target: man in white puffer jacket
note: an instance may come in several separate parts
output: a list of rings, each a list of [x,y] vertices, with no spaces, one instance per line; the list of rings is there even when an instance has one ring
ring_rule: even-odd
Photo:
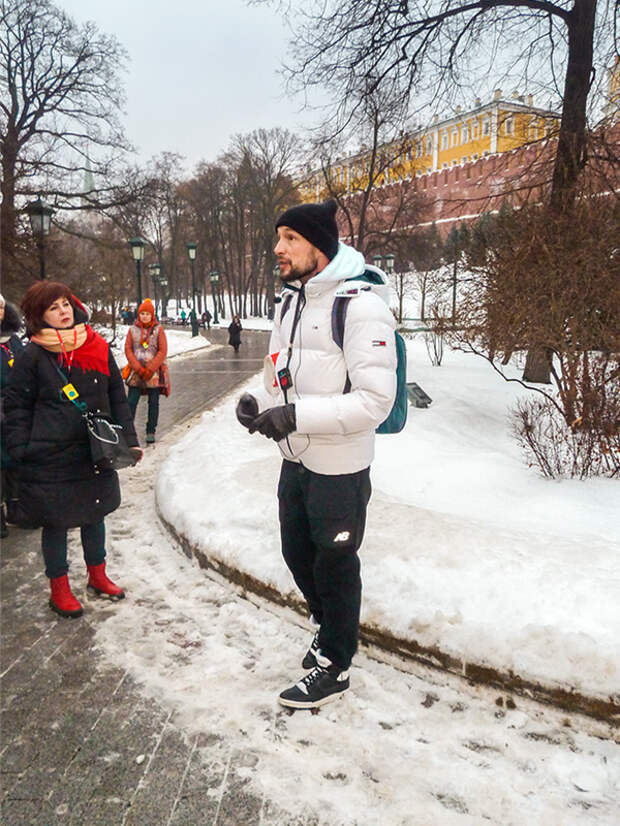
[[[302,664],[312,671],[278,697],[282,705],[310,709],[340,696],[349,686],[348,669],[357,647],[361,594],[360,562],[357,552],[363,539],[367,506],[371,491],[369,467],[374,455],[375,428],[388,416],[394,401],[396,386],[395,320],[387,305],[389,289],[385,275],[375,267],[367,267],[362,254],[338,241],[335,201],[318,204],[305,204],[288,209],[277,221],[278,242],[275,249],[284,286],[277,308],[265,370],[264,386],[242,396],[237,406],[237,419],[253,433],[258,432],[277,441],[284,459],[278,487],[279,513],[283,556],[319,628]],[[333,327],[340,300],[347,299],[342,347],[335,341]]]

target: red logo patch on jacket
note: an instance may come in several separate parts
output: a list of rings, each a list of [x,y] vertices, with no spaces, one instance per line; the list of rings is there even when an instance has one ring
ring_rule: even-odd
[[[371,344],[375,347],[385,347],[387,343],[386,342],[385,340],[373,340]]]

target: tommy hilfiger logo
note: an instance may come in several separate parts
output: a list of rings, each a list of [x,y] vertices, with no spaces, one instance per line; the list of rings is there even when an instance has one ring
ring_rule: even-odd
[[[333,542],[342,542],[347,541],[350,537],[350,532],[348,531],[342,531],[337,534],[334,538]]]
[[[375,347],[385,347],[386,345],[386,341],[384,340],[373,340],[371,344]]]

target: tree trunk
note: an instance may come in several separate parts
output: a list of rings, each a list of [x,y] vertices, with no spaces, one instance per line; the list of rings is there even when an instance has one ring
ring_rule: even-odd
[[[551,361],[548,352],[544,350],[530,349],[527,354],[526,363],[523,375],[523,381],[531,383],[541,383],[550,384],[550,373]]]
[[[14,204],[15,190],[15,179],[16,153],[8,146],[9,140],[4,141],[2,156],[2,177],[1,186],[2,202],[0,206],[0,247],[2,251],[1,261],[2,267],[2,278],[5,293],[12,297],[12,287],[15,282],[16,220]]]
[[[584,164],[586,147],[586,110],[588,94],[590,89],[593,66],[593,42],[596,7],[596,0],[575,0],[568,24],[568,57],[563,100],[562,113],[552,183],[550,199],[552,207],[563,214],[570,209],[575,201],[578,178]]]
[[[579,176],[585,163],[586,147],[586,109],[593,68],[593,42],[596,7],[596,0],[575,0],[567,25],[568,31],[568,55],[561,120],[550,194],[551,209],[559,214],[565,214],[571,210],[576,199]],[[550,363],[545,353],[529,351],[527,357],[523,381],[550,383]]]

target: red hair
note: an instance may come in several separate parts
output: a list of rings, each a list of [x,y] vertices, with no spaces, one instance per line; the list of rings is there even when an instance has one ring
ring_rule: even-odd
[[[60,282],[42,280],[35,283],[28,289],[21,303],[27,327],[30,335],[37,333],[46,326],[43,316],[53,303],[60,298],[67,298],[75,310],[78,310],[87,315],[83,306],[66,285]],[[75,322],[79,321],[76,316]]]

